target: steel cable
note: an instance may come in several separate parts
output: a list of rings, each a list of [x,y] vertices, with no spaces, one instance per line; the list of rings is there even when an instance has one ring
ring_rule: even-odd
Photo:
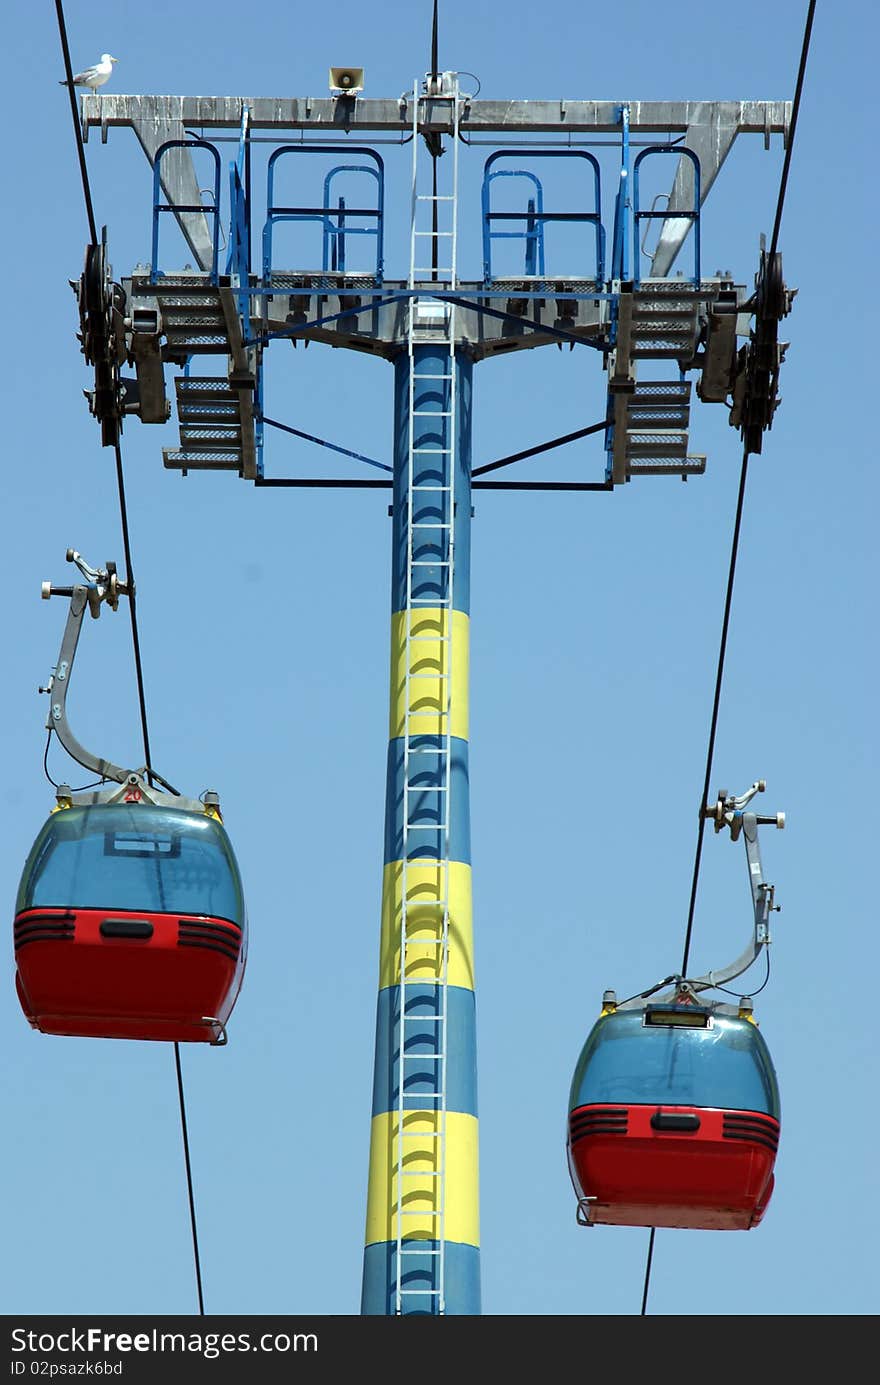
[[[681,972],[686,977],[691,942],[705,826],[703,811],[707,801],[711,777],[723,679],[724,665],[748,469],[749,450],[747,443],[743,452],[719,651],[702,794],[700,804],[699,822]],[[809,0],[792,109],[792,116],[781,177],[768,262],[771,263],[776,250],[786,192],[815,10],[816,0]],[[641,1310],[641,1316],[646,1314],[655,1236],[655,1228],[651,1228],[649,1241]]]
[[[151,759],[146,703],[137,619],[135,590],[121,448],[117,438],[114,446],[119,508],[122,533],[138,697],[146,771],[150,785],[154,782]],[[77,116],[76,100],[62,0],[56,0],[56,10],[72,114],[86,210],[92,245],[98,243],[92,196],[79,123]],[[205,1314],[203,1295],[194,1192],[179,1044],[174,1041],[174,1051],[195,1270],[200,1316]]]

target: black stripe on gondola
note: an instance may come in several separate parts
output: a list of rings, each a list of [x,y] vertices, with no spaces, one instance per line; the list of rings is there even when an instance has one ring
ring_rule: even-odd
[[[19,924],[15,926],[14,937],[20,938],[36,931],[55,933],[73,933],[75,929],[74,921],[61,920],[57,922],[46,920]]]
[[[23,923],[46,919],[53,921],[75,921],[77,916],[74,910],[61,908],[57,910],[32,910],[22,911],[15,920],[16,925]]]
[[[734,1132],[739,1131],[754,1132],[778,1141],[779,1135],[779,1127],[775,1123],[765,1122],[749,1117],[738,1117],[725,1115],[723,1122],[723,1127],[725,1132],[729,1130]]]
[[[591,1106],[578,1108],[571,1112],[572,1118],[614,1118],[618,1117],[627,1118],[629,1113],[629,1108]]]
[[[181,937],[178,941],[178,946],[196,947],[214,951],[233,961],[238,961],[239,952],[217,942],[198,938],[187,938]]]
[[[764,1122],[759,1119],[745,1116],[725,1115],[723,1122],[723,1133],[725,1137],[738,1138],[758,1138],[778,1144],[779,1136],[779,1127],[774,1123]]]
[[[626,1126],[604,1126],[600,1127],[594,1127],[584,1130],[577,1131],[571,1130],[571,1140],[572,1144],[595,1137],[611,1135],[625,1138],[628,1132]]]
[[[779,1132],[776,1130],[769,1130],[764,1126],[742,1125],[738,1122],[731,1125],[725,1122],[725,1126],[723,1126],[723,1133],[728,1134],[757,1134],[766,1140],[775,1140],[779,1145]]]
[[[147,920],[124,918],[106,918],[101,922],[99,930],[102,936],[111,938],[134,939],[148,939],[152,937],[154,932],[153,924]]]
[[[234,919],[228,919],[223,916],[215,914],[208,917],[204,916],[191,916],[185,917],[177,916],[179,923],[185,925],[196,924],[214,927],[224,927],[238,932],[242,932],[242,925]]]
[[[74,935],[73,928],[68,931],[35,932],[16,940],[13,948],[16,952],[28,944],[39,941],[74,941]]]
[[[579,1139],[591,1134],[618,1134],[623,1135],[627,1134],[628,1114],[627,1109],[593,1109],[574,1112],[570,1114],[569,1121],[572,1139]]]
[[[76,914],[69,911],[64,911],[59,913],[35,912],[23,915],[14,921],[14,929],[16,933],[20,930],[36,924],[61,925],[68,925],[73,926],[76,920]]]
[[[778,1149],[778,1140],[774,1140],[756,1132],[740,1131],[735,1131],[725,1128],[723,1132],[723,1138],[746,1141],[765,1147],[775,1154]]]
[[[20,935],[14,939],[15,948],[22,946],[26,943],[37,940],[71,940],[75,938],[74,930],[70,928],[66,929],[50,930],[43,928],[36,928]]]
[[[620,1126],[625,1128],[627,1124],[627,1116],[607,1116],[603,1114],[596,1114],[570,1115],[570,1123],[572,1127],[585,1128],[598,1124]]]
[[[224,943],[238,943],[241,939],[241,930],[236,928],[227,928],[223,925],[213,924],[192,921],[187,918],[182,918],[176,921],[181,933],[202,933],[209,938],[222,938]]]
[[[570,1130],[572,1139],[579,1139],[596,1135],[614,1134],[624,1136],[629,1132],[626,1124],[608,1124],[606,1125],[592,1125],[584,1127],[571,1126]]]
[[[571,1126],[579,1126],[588,1127],[594,1125],[613,1125],[626,1126],[626,1116],[570,1116]]]
[[[779,1128],[779,1124],[774,1118],[757,1114],[742,1112],[724,1112],[723,1119],[725,1124],[730,1123],[750,1124],[761,1127],[766,1130],[776,1132]]]
[[[179,940],[190,939],[210,941],[239,952],[242,942],[241,938],[235,937],[220,933],[214,933],[205,929],[192,929],[181,927],[178,936]]]
[[[238,944],[242,935],[242,930],[233,925],[219,924],[207,921],[187,919],[179,919],[178,922],[181,933],[185,930],[201,933],[223,939],[234,944]]]

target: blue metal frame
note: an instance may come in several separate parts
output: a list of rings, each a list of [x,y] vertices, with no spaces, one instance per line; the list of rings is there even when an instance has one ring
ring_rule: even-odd
[[[237,280],[239,313],[245,330],[249,320],[250,297],[247,291],[250,287],[251,247],[250,213],[251,205],[247,158],[249,135],[247,127],[248,112],[246,107],[242,117],[238,157],[229,164],[230,186],[230,227],[226,271],[232,280]]]
[[[532,276],[545,274],[544,227],[547,222],[585,222],[594,225],[596,245],[595,281],[597,285],[604,283],[605,233],[601,218],[601,188],[599,163],[595,156],[584,150],[553,150],[515,149],[494,152],[485,162],[482,189],[483,276],[486,284],[494,283],[491,260],[492,241],[501,238],[526,240],[525,273]],[[544,210],[542,185],[536,175],[525,169],[502,169],[490,170],[496,161],[506,158],[549,158],[582,158],[592,166],[595,210],[591,212],[549,212]],[[491,182],[500,175],[530,179],[537,188],[537,199],[529,199],[526,211],[520,212],[493,211],[491,207]],[[526,230],[508,231],[492,229],[492,221],[526,221]]]
[[[482,193],[484,279],[488,282],[492,281],[491,264],[491,240],[496,239],[525,239],[525,274],[532,275],[545,273],[545,257],[543,211],[543,187],[537,176],[528,170],[516,169],[498,169],[491,173],[485,171]],[[526,220],[526,231],[491,231],[489,221],[503,214],[491,212],[489,183],[498,177],[526,178],[535,184],[536,198],[529,198],[526,214],[508,212],[507,216]]]
[[[250,334],[251,276],[251,198],[249,152],[250,136],[248,107],[243,108],[237,158],[229,164],[230,189],[230,228],[226,266],[226,273],[236,297],[243,341],[248,342]],[[256,479],[263,479],[263,389],[262,348],[258,346],[255,352],[255,375],[253,399],[254,434],[256,459],[255,465]]]
[[[158,267],[159,218],[162,212],[198,211],[205,215],[213,217],[212,258],[210,281],[215,286],[218,282],[218,258],[219,246],[221,161],[219,151],[210,142],[197,138],[168,140],[157,149],[153,164],[153,209],[151,265],[150,282],[154,283],[163,276]],[[203,204],[176,204],[162,201],[161,172],[161,159],[168,150],[175,148],[204,148],[212,155],[215,167],[214,188],[214,207],[207,207]]]
[[[617,112],[621,125],[621,160],[618,189],[615,199],[612,245],[611,285],[629,282],[630,273],[630,250],[629,223],[632,209],[630,195],[630,130],[629,126],[630,108],[625,104],[619,107]],[[613,451],[615,432],[613,397],[610,388],[607,395],[606,416],[608,421],[604,432],[604,443],[606,454],[605,481],[611,485],[613,477]],[[619,309],[619,293],[614,293],[609,306],[609,344],[612,349],[616,348],[618,339]]]
[[[621,165],[618,190],[615,201],[612,247],[612,262],[611,275],[612,281],[628,281],[630,272],[629,265],[629,249],[628,218],[631,206],[629,195],[629,181],[630,177],[629,160],[629,107],[624,105],[618,110],[622,128],[621,149]],[[616,322],[616,311],[613,316]]]
[[[640,268],[639,220],[665,220],[671,217],[690,220],[693,226],[694,238],[694,271],[690,282],[698,286],[701,279],[700,250],[700,208],[701,192],[699,159],[695,152],[684,146],[668,145],[654,145],[643,149],[635,159],[633,167],[633,234],[634,286],[638,287],[641,281]],[[662,210],[641,211],[639,207],[639,169],[643,160],[656,154],[675,155],[689,159],[694,167],[694,204],[691,210],[676,210],[671,213],[668,207]]]
[[[265,344],[274,339],[290,339],[314,328],[376,310],[397,302],[426,297],[473,309],[477,312],[501,320],[514,321],[522,325],[522,319],[508,312],[490,308],[478,299],[490,297],[506,298],[510,295],[507,287],[494,295],[483,288],[468,293],[443,291],[421,286],[419,288],[402,290],[379,297],[371,296],[365,304],[347,306],[336,313],[324,314],[295,326],[260,332],[256,337],[245,339],[245,345]],[[540,334],[605,353],[611,348],[602,338],[595,338],[559,329],[548,324],[542,324],[534,329]],[[610,299],[613,295],[604,293],[566,293],[565,297],[574,300]],[[546,297],[546,293],[524,293],[516,295],[530,300]],[[291,297],[298,293],[313,295],[315,289],[299,290],[285,290]]]
[[[322,246],[322,267],[325,272],[332,267],[343,273],[345,269],[345,235],[370,235],[376,237],[376,261],[373,277],[377,286],[382,284],[384,265],[384,164],[380,155],[368,147],[285,145],[274,151],[269,160],[267,174],[267,213],[262,235],[262,279],[267,285],[271,282],[273,228],[276,222],[287,221],[318,222],[323,227]],[[274,202],[275,165],[280,157],[293,153],[362,155],[375,160],[376,168],[366,164],[340,164],[331,169],[325,178],[323,189],[324,203],[320,208],[276,206]],[[364,172],[375,178],[377,183],[377,204],[375,208],[347,208],[342,197],[335,209],[330,204],[330,191],[333,179],[341,172]],[[360,227],[348,225],[346,218],[352,217],[374,218],[375,225]]]
[[[257,478],[262,479],[264,475],[264,413],[263,409],[264,399],[263,373],[261,367],[257,368],[253,403],[255,440],[256,468]],[[263,353],[259,352],[258,357]]]

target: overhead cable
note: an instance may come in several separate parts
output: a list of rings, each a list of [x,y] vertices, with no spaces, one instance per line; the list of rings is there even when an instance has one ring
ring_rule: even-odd
[[[702,811],[708,799],[713,762],[734,583],[748,470],[749,448],[746,442],[743,453],[733,532],[709,734],[704,778],[701,797],[697,839],[681,971],[682,977],[687,974],[706,820]],[[781,176],[769,256],[770,264],[776,251],[803,85],[815,9],[815,0],[809,0],[802,45],[790,126]],[[656,1228],[651,1228],[649,1242],[641,1311],[641,1315],[646,1315],[647,1302]]]
[[[119,509],[123,542],[137,688],[146,771],[151,785],[155,777],[152,771],[147,713],[137,620],[135,586],[133,570],[121,448],[117,437],[114,445]],[[56,10],[69,93],[91,243],[96,246],[98,240],[92,196],[77,113],[75,91],[62,0],[56,0]],[[185,1164],[199,1310],[200,1315],[204,1315],[204,1307],[192,1171],[190,1159],[183,1083],[178,1042],[174,1041],[174,1050]]]

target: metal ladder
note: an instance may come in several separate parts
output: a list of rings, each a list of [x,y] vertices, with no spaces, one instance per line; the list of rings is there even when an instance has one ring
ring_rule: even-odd
[[[452,627],[455,531],[456,407],[455,350],[455,306],[429,297],[429,286],[453,291],[457,284],[457,209],[459,97],[457,78],[439,95],[422,96],[416,83],[412,101],[413,155],[407,348],[409,356],[408,487],[406,502],[406,581],[402,879],[401,890],[398,1051],[398,1116],[396,1216],[397,1240],[395,1310],[439,1314],[445,1313],[447,1052],[451,779]],[[424,927],[425,903],[410,902],[410,853],[426,825],[418,822],[420,794],[435,805],[436,835],[440,848],[436,862],[437,895],[430,900],[437,922],[436,936],[428,941],[438,952],[433,976],[439,991],[434,1015],[410,1003],[425,978],[407,979],[412,948],[425,949],[426,938],[409,938],[416,917]],[[430,161],[420,150],[419,113],[425,100],[449,103],[452,141],[451,191],[435,191]],[[414,1067],[422,1075],[427,1069],[433,1088],[415,1098],[418,1109],[435,1111],[432,1131],[405,1129],[407,1078]],[[414,730],[413,693],[418,679],[436,681],[439,692],[435,736]],[[432,1257],[436,1268],[429,1289],[406,1285],[407,1257]],[[442,368],[416,371],[415,347],[429,343],[441,348]],[[406,1185],[412,1177],[430,1186],[430,1205],[411,1210],[406,1205]],[[421,1238],[406,1233],[409,1216],[431,1221],[434,1248],[428,1249]],[[430,1170],[407,1170],[405,1157],[420,1147],[431,1148]],[[413,672],[426,643],[438,650],[437,672]],[[440,628],[426,634],[418,616],[424,608],[440,609]],[[430,453],[439,461],[437,483],[415,478]],[[422,596],[419,576],[428,568],[438,571],[438,592]],[[426,445],[419,425],[426,421],[440,441]],[[419,1053],[406,1051],[417,1034]],[[427,291],[424,300],[413,295],[423,284]],[[426,408],[424,394],[441,397],[429,400]]]

